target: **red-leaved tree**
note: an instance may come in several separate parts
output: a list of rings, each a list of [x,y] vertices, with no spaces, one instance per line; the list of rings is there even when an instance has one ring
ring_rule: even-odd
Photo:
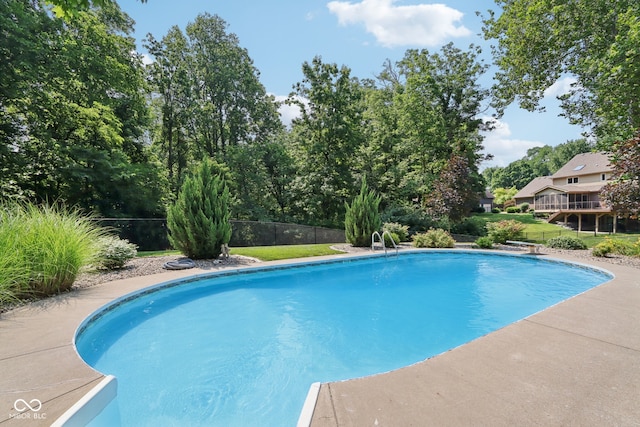
[[[614,144],[611,161],[614,168],[613,181],[603,187],[601,194],[601,200],[609,206],[621,216],[638,217],[640,214],[640,130],[634,138]]]

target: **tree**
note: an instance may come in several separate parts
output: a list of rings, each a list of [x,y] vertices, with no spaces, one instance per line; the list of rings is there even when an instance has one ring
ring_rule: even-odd
[[[220,165],[211,160],[205,159],[198,165],[193,174],[186,179],[179,193],[177,201],[167,211],[167,223],[170,243],[188,257],[196,259],[203,259],[216,258],[220,255],[222,245],[228,243],[231,237],[230,212],[229,208],[230,198],[229,190],[222,174]]]
[[[144,216],[161,214],[162,179],[141,139],[148,119],[144,96],[145,86],[141,59],[133,53],[135,47],[133,39],[128,36],[134,23],[113,4],[99,10],[79,13],[72,20],[64,21],[50,17],[39,3],[22,0],[10,0],[0,3],[2,28],[15,29],[0,50],[9,63],[0,65],[3,72],[0,94],[0,150],[3,166],[0,172],[3,184],[3,196],[28,198],[34,201],[57,200],[106,216],[119,216],[128,212],[121,196],[125,194],[153,195],[154,199],[140,200],[136,205],[137,213],[144,204]],[[135,174],[143,172],[146,182],[140,182]],[[152,186],[141,190],[138,185]]]
[[[503,12],[498,16],[492,11],[484,21],[485,38],[498,40],[493,52],[496,63],[500,69],[496,76],[497,82],[494,87],[494,105],[501,111],[514,100],[528,110],[540,109],[539,103],[548,87],[567,75],[576,79],[569,93],[561,97],[564,113],[572,123],[578,123],[591,130],[605,142],[615,139],[626,140],[640,127],[640,59],[636,49],[640,42],[640,3],[633,0],[496,0]]]
[[[503,188],[497,187],[499,188],[494,188],[493,192],[494,198],[494,204],[501,206],[506,202],[513,199],[513,198],[518,191],[515,187],[507,188]]]
[[[601,192],[601,200],[608,205],[619,215],[636,217],[640,216],[640,131],[635,137],[623,142],[616,143],[613,148],[613,153],[611,157],[611,163],[614,168],[613,181],[605,185]]]
[[[355,193],[355,155],[363,143],[362,114],[362,89],[357,79],[351,77],[351,70],[344,66],[339,68],[336,64],[325,64],[320,57],[315,57],[311,63],[305,62],[302,67],[304,79],[294,86],[295,91],[290,94],[287,103],[299,106],[301,115],[292,121],[292,136],[300,173],[293,184],[298,192],[298,200],[303,203],[299,210],[305,221],[318,224],[340,224],[344,214],[344,205]]]
[[[189,50],[188,54],[191,58],[193,97],[194,105],[190,112],[191,116],[190,136],[194,141],[197,157],[206,156],[213,157],[219,154],[222,160],[227,146],[248,143],[258,140],[263,140],[282,128],[273,96],[267,95],[265,88],[259,81],[259,73],[245,49],[240,47],[237,36],[226,31],[227,23],[218,16],[205,13],[198,16],[194,22],[188,24],[186,30],[189,40]]]
[[[243,150],[250,150],[250,144],[268,141],[284,129],[279,119],[275,102],[259,81],[259,73],[245,49],[241,47],[235,34],[227,32],[227,23],[218,16],[204,13],[187,25],[186,35],[177,27],[172,27],[160,41],[149,35],[144,43],[155,60],[147,69],[153,86],[154,96],[154,110],[158,119],[153,136],[154,147],[166,166],[172,189],[176,192],[189,165],[204,157],[214,158],[231,166],[243,164],[238,161],[249,156]],[[252,202],[251,197],[240,201],[247,206]],[[238,176],[246,172],[244,168],[236,170]],[[236,195],[243,198],[249,192],[241,192]]]
[[[518,189],[522,189],[525,186],[534,178],[538,176],[534,171],[530,163],[527,160],[521,159],[511,163],[505,167],[497,174],[492,177],[492,187],[498,187],[507,188],[514,187]]]
[[[174,25],[160,41],[155,40],[152,35],[148,35],[145,44],[149,52],[155,59],[147,68],[149,78],[158,96],[151,104],[157,113],[158,120],[153,140],[158,153],[163,160],[173,192],[177,194],[182,178],[183,172],[187,169],[189,162],[190,141],[187,135],[191,107],[192,85],[189,79],[189,70],[188,41],[179,28]]]
[[[427,212],[437,219],[447,218],[454,222],[459,222],[471,212],[473,208],[477,207],[480,197],[481,186],[468,163],[468,159],[463,156],[454,154],[450,159],[439,175],[438,179],[434,182],[432,190],[425,198],[425,204],[427,208]]]
[[[346,212],[345,215],[345,231],[347,242],[357,247],[365,247],[369,245],[371,241],[371,237],[373,233],[380,230],[381,222],[379,212],[380,197],[376,196],[374,192],[369,190],[365,179],[363,178],[359,195],[355,197],[350,205],[345,203]]]
[[[595,143],[589,141],[585,139],[579,139],[575,140],[570,140],[562,144],[560,144],[554,147],[550,155],[549,164],[550,173],[552,174],[556,172],[570,160],[574,157],[579,154],[591,152],[595,149]]]
[[[75,16],[80,12],[85,11],[93,7],[102,7],[112,5],[116,2],[113,0],[47,0],[46,3],[54,6],[54,12],[61,17],[70,17]],[[139,0],[144,4],[148,0]]]
[[[440,52],[432,54],[426,50],[408,50],[396,71],[388,67],[380,77],[391,87],[395,88],[394,105],[397,111],[402,143],[397,149],[401,158],[408,163],[404,182],[413,192],[411,199],[420,198],[430,190],[431,185],[454,154],[465,157],[473,175],[477,177],[482,148],[480,130],[485,127],[480,117],[482,103],[489,93],[480,87],[478,80],[487,68],[479,59],[480,49],[472,45],[467,52],[456,48],[451,43],[444,46]]]

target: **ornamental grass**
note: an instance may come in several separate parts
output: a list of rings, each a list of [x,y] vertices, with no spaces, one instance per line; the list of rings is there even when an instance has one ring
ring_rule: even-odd
[[[57,207],[35,205],[27,203],[5,203],[0,210],[0,303],[6,303],[18,299],[51,295],[70,289],[76,277],[83,267],[99,262],[98,258],[100,238],[107,234],[106,230],[95,225],[89,218],[78,211]]]

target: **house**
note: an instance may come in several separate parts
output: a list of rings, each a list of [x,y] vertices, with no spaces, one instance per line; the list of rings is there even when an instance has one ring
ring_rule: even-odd
[[[479,206],[483,208],[485,212],[491,212],[494,207],[494,196],[490,190],[491,189],[487,188],[484,193],[482,198],[480,199]]]
[[[554,174],[550,176],[536,178],[518,192],[514,197],[517,204],[527,202],[536,213],[545,213],[549,215],[548,222],[559,221],[572,226],[579,231],[598,231],[616,232],[616,214],[607,206],[600,202],[599,194],[602,187],[610,181],[613,170],[606,153],[584,153],[577,155],[573,158]]]

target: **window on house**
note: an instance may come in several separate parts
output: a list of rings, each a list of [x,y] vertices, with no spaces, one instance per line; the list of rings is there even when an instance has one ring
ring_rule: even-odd
[[[574,177],[572,178],[568,178],[567,181],[568,184],[577,183],[578,183],[578,177]]]
[[[601,180],[604,181],[606,180],[606,174],[603,173],[601,176]]]

